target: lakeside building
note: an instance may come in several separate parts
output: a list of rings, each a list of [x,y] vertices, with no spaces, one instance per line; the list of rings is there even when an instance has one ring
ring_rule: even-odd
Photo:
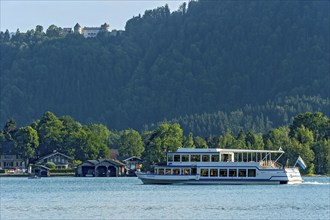
[[[62,153],[55,151],[51,154],[49,154],[42,157],[37,160],[35,164],[41,165],[45,165],[49,162],[53,162],[56,166],[56,169],[65,169],[70,168],[73,162],[73,158],[70,157]]]
[[[127,158],[121,161],[125,164],[127,172],[127,175],[132,176],[136,176],[135,173],[136,171],[140,171],[140,170],[142,167],[142,162],[141,158],[134,156]]]
[[[39,177],[49,177],[50,175],[50,169],[48,167],[41,165],[34,165],[30,168],[29,169],[29,173]]]
[[[84,162],[77,167],[77,176],[80,177],[114,177],[125,176],[126,172],[125,165],[119,161],[110,159],[100,159],[96,160],[88,160]]]
[[[22,155],[15,152],[14,151],[14,142],[12,141],[5,141],[3,142],[2,143],[2,147],[0,153],[0,169],[6,169],[11,171],[9,172],[15,172],[19,170],[25,171],[27,163],[26,162],[22,157]]]

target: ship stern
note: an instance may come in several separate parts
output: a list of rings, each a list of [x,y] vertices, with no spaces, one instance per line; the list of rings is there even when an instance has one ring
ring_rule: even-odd
[[[290,184],[299,184],[303,182],[303,180],[299,170],[297,167],[293,167],[295,168],[285,168],[285,171],[288,181],[287,183]]]

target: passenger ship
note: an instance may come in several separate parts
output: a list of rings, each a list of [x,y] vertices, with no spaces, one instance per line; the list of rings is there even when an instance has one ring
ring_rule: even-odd
[[[180,148],[175,152],[167,152],[167,164],[163,166],[156,166],[153,173],[148,173],[136,172],[137,176],[145,184],[278,184],[299,183],[303,182],[298,167],[285,168],[276,161],[285,153],[282,149],[277,150],[255,150],[233,149],[206,149]]]

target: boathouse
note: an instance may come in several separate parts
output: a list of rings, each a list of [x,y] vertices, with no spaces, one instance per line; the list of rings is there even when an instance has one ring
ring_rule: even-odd
[[[134,156],[127,158],[121,161],[125,164],[127,172],[129,176],[135,176],[135,172],[140,170],[142,166],[142,162],[141,158]]]
[[[50,175],[50,169],[48,167],[40,165],[34,165],[34,167],[33,165],[30,173],[37,176],[42,177],[49,177]]]
[[[97,160],[88,160],[84,162],[77,167],[77,176],[84,177],[115,177],[124,176],[125,174],[126,169],[125,168],[125,164],[115,160],[101,159]]]

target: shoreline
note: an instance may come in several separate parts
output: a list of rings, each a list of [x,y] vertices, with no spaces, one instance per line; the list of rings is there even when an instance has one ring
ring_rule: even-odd
[[[75,177],[75,173],[58,173],[60,174],[55,173],[53,174],[49,174],[51,175],[47,177]],[[29,177],[29,174],[0,174],[0,178],[3,177]]]

